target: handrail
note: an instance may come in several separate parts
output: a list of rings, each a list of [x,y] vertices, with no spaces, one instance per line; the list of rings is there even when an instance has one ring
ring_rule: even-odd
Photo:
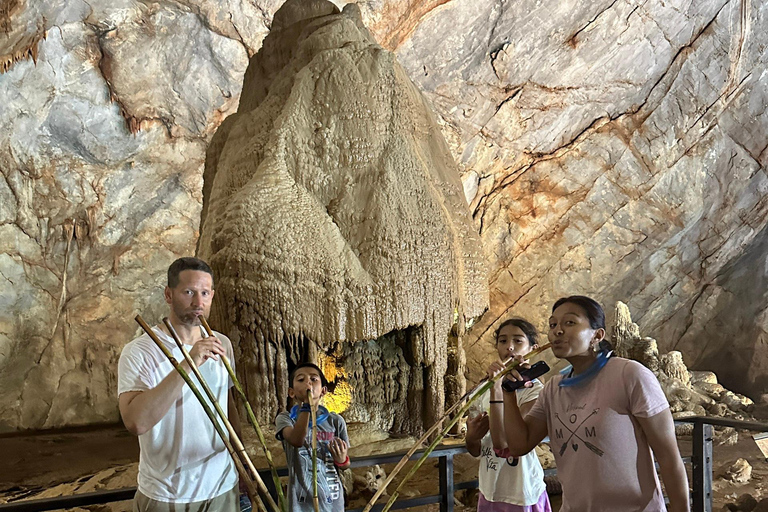
[[[92,505],[132,499],[136,491],[136,487],[131,487],[112,490],[104,490],[58,497],[27,500],[21,500],[0,505],[0,512],[39,512]],[[380,455],[357,457],[350,457],[350,467],[365,467],[377,464],[386,464],[398,462],[406,452],[406,450]],[[452,460],[454,456],[467,451],[463,444],[450,444],[440,446],[431,453],[428,458],[450,459],[450,468],[452,474]],[[422,496],[405,500],[399,500],[393,509],[398,509],[444,502],[443,495],[439,495]],[[278,476],[287,476],[289,471],[286,467],[278,468]],[[475,483],[477,480],[458,484],[453,488],[466,488],[459,486]],[[424,451],[420,451],[413,454],[411,459],[417,459]],[[269,469],[265,468],[258,471],[263,474],[269,474]],[[271,479],[266,479],[265,484],[270,487]]]
[[[716,426],[720,426],[731,427],[762,432],[768,432],[768,423],[758,422],[754,422],[739,420],[729,419],[718,417],[696,416],[675,419],[675,422],[690,423],[701,423]]]
[[[768,424],[759,422],[752,422],[714,417],[693,416],[695,417],[680,418],[675,421],[679,423],[692,423],[694,427],[693,433],[691,462],[692,488],[692,512],[713,512],[713,441],[714,435],[713,426],[724,426],[764,432],[768,431]]]

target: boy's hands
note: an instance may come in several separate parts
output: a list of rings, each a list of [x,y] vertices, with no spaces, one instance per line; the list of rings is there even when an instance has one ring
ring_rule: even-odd
[[[329,448],[333,457],[334,461],[339,464],[342,464],[346,462],[348,455],[348,446],[346,442],[342,439],[338,437],[334,437],[329,443]]]

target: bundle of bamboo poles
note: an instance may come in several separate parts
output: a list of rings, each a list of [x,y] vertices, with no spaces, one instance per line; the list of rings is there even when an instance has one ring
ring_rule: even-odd
[[[310,402],[311,418],[311,437],[312,473],[313,495],[313,507],[315,512],[319,512],[318,480],[317,463],[317,404],[314,402],[311,389],[308,389],[308,398]]]
[[[245,483],[250,499],[257,504],[257,509],[267,512],[262,496],[273,512],[288,512],[287,504],[272,456],[266,444],[265,438],[243,389],[226,356],[222,355],[221,359],[243,403],[267,459],[278,494],[279,506],[273,500],[239,438],[176,332],[167,317],[162,320],[217,412],[227,431],[222,428],[194,382],[155,333],[138,314],[135,319],[170,361],[174,368],[190,387],[224,443],[234,462],[241,479]],[[423,464],[431,453],[469,409],[473,403],[493,386],[496,381],[518,365],[517,361],[511,358],[505,362],[503,370],[491,378],[484,378],[472,389],[466,393],[443,414],[434,425],[425,432],[402,458],[380,488],[366,505],[363,512],[369,512],[413,454],[450,418],[447,424],[428,446],[400,483],[381,512],[387,512],[396,500],[405,484]],[[309,389],[312,421],[313,504],[315,512],[319,512],[319,502],[317,484],[317,442],[316,407]],[[204,317],[200,316],[200,321],[209,337],[215,336]],[[552,346],[547,344],[527,355],[531,357],[539,354]]]
[[[242,386],[237,378],[229,360],[225,355],[221,359],[245,408],[249,421],[257,435],[259,442],[269,466],[273,481],[278,494],[278,499],[281,510],[287,512],[288,506],[271,452],[267,446],[266,439],[249,402]],[[215,336],[205,317],[201,316],[199,318],[209,338]]]
[[[163,319],[168,330],[216,411],[227,432],[221,426],[195,383],[157,335],[138,314],[135,319],[153,341],[168,359],[190,388],[209,418],[232,458],[241,480],[245,484],[250,500],[257,505],[257,510],[268,511],[263,501],[268,503],[270,512],[288,512],[287,504],[273,460],[258,422],[227,357],[221,356],[222,361],[245,405],[249,419],[256,432],[266,456],[278,494],[279,508],[273,499],[247,453],[242,443],[202,375],[183,344],[168,318]],[[209,337],[214,334],[203,317],[200,316],[201,322]]]
[[[507,373],[518,366],[518,361],[510,357],[505,361],[503,370],[492,377],[487,377],[481,380],[476,386],[466,393],[440,417],[436,423],[425,432],[401,459],[382,485],[366,505],[362,512],[370,512],[376,502],[414,454],[440,427],[452,414],[456,412],[446,425],[424,451],[421,456],[401,481],[382,510],[382,512],[388,512],[398,497],[405,484],[425,462],[429,455],[445,437],[459,420],[465,415],[473,403],[492,387],[498,379],[502,378]],[[529,353],[526,357],[533,357],[550,348],[552,344],[546,344]]]

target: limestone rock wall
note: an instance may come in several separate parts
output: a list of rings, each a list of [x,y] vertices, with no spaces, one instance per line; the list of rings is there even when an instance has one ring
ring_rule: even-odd
[[[594,294],[606,305],[626,299],[643,333],[659,340],[662,350],[678,349],[689,368],[714,370],[726,387],[755,396],[765,390],[766,358],[766,168],[768,137],[766,50],[768,4],[754,0],[634,1],[371,0],[358,2],[365,22],[381,46],[392,51],[433,106],[459,169],[491,269],[491,311],[465,337],[470,371],[479,372],[491,350],[488,333],[507,314],[525,315],[541,325],[554,298],[575,292]],[[5,73],[0,76],[0,290],[0,430],[116,420],[115,366],[120,347],[137,332],[131,319],[138,310],[151,320],[160,316],[162,273],[175,256],[194,252],[201,208],[203,163],[211,134],[236,107],[247,61],[260,47],[280,1],[49,1],[9,0],[0,7],[0,60]]]
[[[179,4],[146,4],[131,2],[23,2],[5,2],[2,50],[6,72],[0,76],[0,282],[0,430],[116,421],[116,364],[122,346],[137,333],[133,318],[138,311],[152,321],[160,318],[165,267],[179,255],[192,253],[197,235],[202,197],[202,171],[208,140],[221,119],[235,109],[249,52],[228,21],[229,34],[215,32],[216,21]]]
[[[491,267],[491,310],[472,331],[483,350],[470,352],[470,367],[484,366],[474,355],[490,349],[490,332],[506,315],[524,315],[543,327],[553,301],[560,296],[576,293],[593,295],[609,307],[617,300],[627,300],[642,331],[666,344],[661,350],[680,349],[689,367],[717,371],[731,389],[756,394],[765,389],[767,299],[764,290],[768,176],[768,112],[765,31],[768,26],[768,6],[763,2],[708,1],[704,2],[476,2],[459,0],[447,3],[423,20],[398,50],[398,56],[444,118]],[[437,33],[446,35],[436,50],[421,50]]]

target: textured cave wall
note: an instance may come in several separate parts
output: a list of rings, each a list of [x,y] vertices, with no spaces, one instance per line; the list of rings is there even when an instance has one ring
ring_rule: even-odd
[[[511,314],[528,316],[543,327],[551,303],[559,296],[575,293],[594,295],[609,307],[617,300],[625,300],[643,331],[658,339],[661,350],[682,349],[688,366],[722,372],[724,385],[757,395],[765,388],[758,378],[768,356],[765,344],[767,297],[754,278],[764,279],[768,136],[768,56],[764,39],[768,25],[768,6],[763,2],[539,2],[485,2],[453,1],[422,22],[398,50],[398,56],[447,121],[467,191],[491,265],[491,310],[472,331],[488,351],[489,334],[497,321]],[[420,50],[435,33],[453,34],[431,53]],[[733,361],[722,358],[724,346],[740,355]],[[470,367],[479,367],[476,351],[470,351]]]
[[[215,32],[216,21],[177,5],[106,2],[18,2],[2,13],[4,67],[12,66],[0,78],[0,238],[0,430],[116,421],[116,363],[122,346],[137,333],[132,319],[138,311],[154,321],[161,316],[164,268],[178,255],[193,253],[202,199],[202,171],[208,140],[223,116],[235,110],[248,55],[247,47],[233,37]],[[12,61],[18,55],[32,55],[36,60]]]
[[[766,58],[768,5],[757,0],[633,1],[374,0],[359,3],[365,23],[381,46],[392,51],[434,107],[459,168],[491,270],[491,311],[469,332],[468,364],[476,370],[491,352],[488,335],[498,319],[510,314],[526,315],[542,326],[549,304],[559,295],[576,291],[597,295],[609,309],[615,300],[626,300],[642,332],[657,339],[663,351],[678,348],[691,368],[716,370],[727,387],[755,395],[764,390],[768,299],[765,294],[767,115]],[[160,317],[163,270],[177,255],[193,253],[199,225],[203,164],[210,137],[237,105],[247,59],[259,49],[280,1],[9,1],[0,6],[0,100],[0,290],[0,430],[117,420],[114,370],[121,346],[137,332],[131,319],[138,310],[151,320]],[[724,345],[735,358],[721,357]]]
[[[393,331],[405,331],[398,358],[414,367],[410,381],[400,392],[391,391],[380,404],[414,404],[399,417],[416,419],[406,432],[417,432],[442,414],[448,356],[448,336],[456,317],[462,320],[478,316],[487,308],[487,274],[481,249],[454,162],[429,106],[391,54],[378,45],[363,24],[356,5],[349,5],[341,12],[327,0],[290,0],[275,13],[271,31],[246,71],[239,111],[225,121],[210,144],[204,177],[204,207],[198,255],[210,263],[217,277],[217,300],[211,317],[239,348],[240,367],[261,416],[270,421],[286,404],[288,371],[286,358],[295,364],[336,349],[349,353],[347,345],[379,338]],[[348,373],[374,372],[369,366],[343,366]],[[388,419],[382,428],[390,428],[393,415],[379,415]]]

